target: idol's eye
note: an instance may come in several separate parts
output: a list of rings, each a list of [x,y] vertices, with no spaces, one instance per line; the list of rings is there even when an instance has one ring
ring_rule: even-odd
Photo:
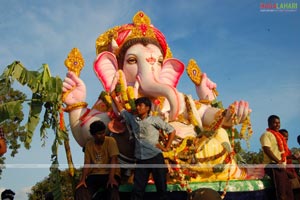
[[[130,56],[129,58],[128,56],[127,63],[129,64],[133,64],[137,63],[137,58],[134,56]]]
[[[159,65],[162,66],[163,62],[163,58],[159,58],[158,61]]]

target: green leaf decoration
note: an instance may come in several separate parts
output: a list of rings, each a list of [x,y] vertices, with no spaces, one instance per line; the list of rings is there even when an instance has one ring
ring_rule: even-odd
[[[0,114],[1,112],[0,119],[0,124],[6,120],[9,119],[14,120],[18,115],[15,114],[22,110],[22,102],[20,101],[12,101],[10,102],[1,104],[0,107]]]
[[[223,109],[224,108],[222,102],[223,101],[219,101],[216,99],[211,102],[211,106],[214,107]]]

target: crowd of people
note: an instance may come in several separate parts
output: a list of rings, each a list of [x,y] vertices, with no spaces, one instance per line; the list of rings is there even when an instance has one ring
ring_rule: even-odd
[[[143,198],[150,173],[152,174],[157,191],[159,194],[160,199],[168,199],[166,178],[167,170],[162,153],[162,151],[168,151],[175,136],[175,131],[173,127],[159,117],[150,116],[151,104],[150,98],[143,97],[136,99],[136,107],[137,111],[136,115],[129,113],[118,100],[118,97],[114,91],[111,96],[119,112],[124,119],[129,129],[135,140],[135,153],[136,163],[140,166],[135,169],[134,176],[133,189],[131,199],[134,200]],[[119,169],[114,167],[92,169],[87,165],[100,164],[110,164],[114,165],[117,163],[118,147],[114,139],[106,134],[106,126],[100,121],[95,121],[90,126],[90,132],[94,139],[85,146],[85,166],[83,170],[82,178],[77,187],[76,199],[88,199],[85,197],[98,195],[99,187],[106,188],[103,193],[109,199],[119,199],[118,190],[118,186],[120,183],[120,176]],[[260,141],[263,152],[263,162],[265,165],[265,173],[272,181],[276,194],[276,199],[283,200],[299,199],[300,189],[300,178],[293,165],[293,160],[299,161],[299,157],[292,154],[287,144],[288,138],[288,131],[285,129],[280,129],[280,118],[274,114],[268,117],[268,127],[265,132],[261,135]],[[161,146],[158,141],[159,137],[159,130],[162,130],[169,135],[166,146]],[[100,157],[97,155],[100,150],[97,145],[101,146],[103,152]],[[156,166],[148,168],[149,164]]]
[[[134,115],[128,112],[119,101],[115,91],[111,95],[118,110],[125,121],[135,141],[135,153],[136,163],[140,166],[135,169],[134,175],[133,188],[131,199],[136,200],[143,199],[146,187],[150,174],[152,174],[157,191],[161,200],[168,200],[167,189],[167,170],[162,153],[164,151],[169,151],[173,140],[175,136],[175,130],[171,125],[164,121],[159,117],[150,115],[151,107],[151,100],[145,96],[135,100],[137,113]],[[102,199],[120,200],[118,188],[121,180],[120,168],[118,164],[118,159],[119,151],[118,146],[114,138],[109,136],[107,126],[101,121],[94,121],[90,126],[90,134],[94,137],[85,145],[84,152],[84,164],[81,179],[76,188],[75,196],[75,200]],[[289,136],[288,130],[280,128],[280,118],[274,114],[268,117],[268,127],[265,132],[261,135],[260,141],[263,152],[263,164],[265,164],[265,174],[271,179],[276,192],[276,200],[283,200],[300,199],[300,177],[293,164],[293,161],[300,161],[300,155],[293,155],[287,144]],[[11,190],[4,190],[1,195],[1,200],[13,200],[15,193]],[[159,131],[162,130],[169,135],[166,146],[162,146],[159,142]],[[4,136],[2,131],[0,140],[4,141]],[[300,136],[298,136],[298,142],[300,146]],[[4,148],[5,141],[0,147]],[[219,195],[214,194],[217,200]]]
[[[151,106],[151,102],[150,98],[142,97],[135,100],[137,113],[135,116],[124,109],[122,104],[118,101],[116,93],[112,92],[112,98],[134,137],[135,143],[135,153],[136,163],[140,166],[135,169],[133,188],[131,199],[136,200],[143,199],[148,180],[151,173],[155,183],[157,191],[161,200],[168,200],[167,189],[167,170],[162,152],[170,150],[171,145],[175,135],[175,129],[169,124],[157,116],[150,116]],[[102,194],[105,199],[111,199],[115,200],[119,199],[118,188],[120,181],[120,170],[117,164],[118,162],[117,157],[119,153],[118,147],[114,138],[107,135],[107,129],[104,123],[100,121],[94,121],[90,126],[90,132],[94,139],[88,142],[85,147],[84,165],[81,179],[77,187],[75,195],[75,200],[91,199]],[[159,131],[162,130],[169,135],[167,145],[163,146],[159,144]],[[99,188],[103,188],[104,192],[99,192]]]
[[[169,151],[173,140],[175,136],[175,130],[171,125],[164,121],[159,117],[150,115],[151,107],[151,102],[149,98],[143,97],[136,99],[136,107],[137,111],[136,115],[129,113],[118,100],[118,97],[114,91],[111,95],[114,102],[121,115],[125,120],[127,125],[135,140],[135,153],[136,162],[140,167],[135,169],[132,195],[131,200],[143,199],[143,198],[150,174],[152,174],[160,199],[164,200],[168,199],[167,190],[167,179],[166,181],[167,170],[162,153],[162,151]],[[116,200],[120,199],[118,189],[121,180],[118,159],[119,152],[117,143],[113,137],[108,136],[107,127],[102,121],[94,121],[90,126],[90,134],[94,137],[86,145],[84,149],[84,164],[81,179],[76,188],[75,197],[76,200],[98,199],[102,197],[106,199]],[[288,130],[280,128],[280,118],[274,114],[268,117],[268,127],[265,132],[261,135],[260,141],[263,152],[263,164],[265,164],[265,174],[271,179],[276,192],[276,200],[283,200],[300,199],[300,177],[293,164],[293,160],[299,162],[300,158],[299,155],[293,155],[287,144],[289,136]],[[166,146],[159,145],[159,131],[162,130],[169,135]],[[13,200],[15,193],[11,190],[4,190],[1,195],[1,200]],[[4,135],[2,130],[0,137],[1,142],[0,146],[1,152],[6,152],[6,148]],[[300,136],[298,136],[298,142],[300,146]],[[151,164],[155,167],[146,167]],[[103,188],[102,192],[99,188]]]
[[[136,115],[129,113],[118,100],[118,97],[114,91],[111,95],[114,102],[121,115],[125,120],[135,140],[135,153],[136,163],[141,167],[135,168],[132,197],[131,200],[136,200],[143,199],[145,190],[150,174],[152,174],[160,199],[164,200],[168,199],[167,190],[167,183],[166,179],[167,171],[162,153],[162,151],[169,151],[173,140],[175,136],[175,131],[172,126],[158,117],[150,115],[151,107],[151,102],[149,98],[145,97],[138,98],[135,103],[137,111]],[[76,188],[75,199],[78,200],[99,199],[101,196],[105,199],[118,200],[119,196],[118,188],[121,179],[120,174],[120,169],[118,163],[118,157],[119,153],[118,146],[113,137],[108,136],[106,125],[100,121],[94,121],[90,126],[90,134],[94,137],[86,145],[84,149],[84,164],[81,179]],[[265,165],[265,174],[271,179],[276,192],[276,200],[283,200],[300,199],[300,177],[293,165],[293,161],[300,161],[299,155],[293,155],[287,144],[289,136],[288,130],[280,128],[280,118],[274,114],[268,117],[268,128],[261,136],[260,140],[263,152],[263,162]],[[166,146],[159,145],[159,131],[162,130],[169,135]],[[15,194],[12,190],[8,189],[2,192],[1,197],[2,200],[13,200]],[[5,137],[1,128],[0,139],[0,149],[3,155],[6,151]],[[298,136],[298,142],[300,146],[300,136]],[[146,167],[150,164],[154,165],[154,167]],[[103,187],[103,191],[98,189]]]

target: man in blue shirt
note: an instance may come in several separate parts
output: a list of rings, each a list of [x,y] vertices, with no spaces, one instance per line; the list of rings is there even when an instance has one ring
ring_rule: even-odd
[[[119,101],[115,92],[111,92],[111,96],[118,110],[131,130],[135,139],[135,154],[137,166],[134,173],[134,182],[131,200],[139,200],[143,199],[144,193],[149,177],[150,173],[152,173],[156,188],[157,191],[161,200],[168,199],[167,192],[167,185],[166,180],[167,168],[164,161],[162,151],[169,151],[173,140],[175,136],[175,129],[171,125],[164,121],[159,116],[150,116],[151,106],[151,102],[149,98],[145,97],[141,97],[135,100],[137,114],[135,115],[128,112]],[[164,146],[159,143],[159,131],[163,131],[169,135],[166,145]]]

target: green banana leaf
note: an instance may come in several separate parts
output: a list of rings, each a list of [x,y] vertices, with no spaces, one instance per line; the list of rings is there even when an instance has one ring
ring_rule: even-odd
[[[1,112],[0,119],[0,124],[6,120],[9,119],[14,120],[18,115],[15,114],[22,110],[22,102],[20,101],[13,101],[11,102],[5,103],[0,105],[0,114]]]
[[[68,135],[66,131],[60,129],[60,123],[59,114],[62,103],[62,80],[58,77],[52,77],[50,71],[48,64],[43,64],[40,71],[29,71],[18,61],[14,61],[13,63],[7,66],[0,78],[1,83],[6,86],[0,89],[0,95],[5,95],[11,88],[14,81],[18,81],[22,86],[26,86],[31,90],[32,94],[31,99],[27,100],[29,107],[28,119],[25,125],[26,135],[24,145],[27,149],[30,149],[30,145],[35,132],[38,125],[41,123],[40,132],[40,137],[45,141],[47,137],[47,130],[52,129],[55,135],[55,140],[53,141],[51,158],[52,162],[51,171],[54,172],[56,181],[59,180],[58,159],[58,146],[63,144],[63,140],[68,140]],[[10,101],[2,102],[0,98],[0,125],[7,120],[12,120],[17,117],[22,113],[23,115],[23,105],[24,101]],[[55,199],[62,199],[62,193],[59,183],[55,189],[54,187]],[[41,118],[42,113],[43,114],[42,121]]]

